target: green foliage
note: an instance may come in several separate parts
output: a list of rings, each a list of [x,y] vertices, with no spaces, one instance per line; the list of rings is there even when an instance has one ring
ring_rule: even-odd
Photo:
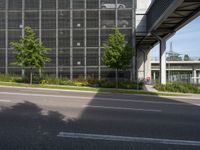
[[[33,81],[33,83],[38,84],[42,85],[40,86],[53,85],[60,85],[69,86],[88,87],[93,87],[110,88],[115,88],[115,82],[108,80],[104,79],[99,81],[100,80],[94,79],[90,79],[86,80],[82,79],[70,80],[67,78],[56,78],[53,76],[47,76],[47,75],[40,78],[34,76]],[[0,81],[3,82],[9,82],[24,83],[28,83],[29,81],[30,80],[26,77],[23,78],[23,77],[16,75],[6,75],[0,74]],[[119,84],[119,88],[126,89],[142,89],[143,85],[143,83],[142,82],[136,83],[137,82],[124,81],[120,81]]]
[[[48,81],[46,80],[41,80],[40,82],[40,86],[41,84],[43,86],[48,84]]]
[[[16,82],[16,80],[18,80],[22,78],[16,75],[10,75],[0,74],[0,81],[3,82]]]
[[[15,49],[17,53],[16,54],[16,60],[18,61],[15,63],[23,67],[38,68],[38,69],[43,67],[45,64],[45,63],[50,61],[50,60],[47,56],[47,54],[50,49],[44,47],[42,43],[37,39],[35,34],[31,28],[32,27],[26,27],[25,30],[25,35],[23,38],[16,42],[11,42],[11,47]]]
[[[189,55],[185,54],[187,55],[184,55],[184,61],[189,61],[190,59]]]
[[[104,88],[114,88],[115,86],[115,82],[108,80],[102,80],[98,82],[98,86]]]
[[[133,55],[133,48],[128,44],[126,44],[125,40],[125,36],[120,32],[118,28],[115,28],[114,30],[114,34],[110,35],[109,38],[109,39],[105,46],[105,50],[103,58],[103,61],[105,65],[113,69],[127,69],[130,64],[130,61]]]
[[[170,82],[165,85],[162,85],[158,83],[156,83],[155,88],[160,91],[174,92],[187,93],[200,93],[200,91],[198,85],[191,84],[182,82]]]
[[[139,83],[135,82],[125,81],[120,81],[119,84],[119,88],[124,89],[137,89],[141,90],[143,87],[143,82],[137,82]],[[115,83],[113,81],[107,80],[103,80],[99,81],[99,87],[106,88],[115,88]]]

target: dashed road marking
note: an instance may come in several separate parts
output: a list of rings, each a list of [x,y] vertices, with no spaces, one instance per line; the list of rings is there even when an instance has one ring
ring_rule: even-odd
[[[107,109],[120,110],[124,110],[137,111],[152,112],[162,112],[162,110],[150,109],[144,109],[136,108],[122,107],[118,107],[104,106],[90,105],[85,105],[85,107],[101,109]]]
[[[7,103],[11,103],[13,101],[9,100],[0,99],[0,102]]]

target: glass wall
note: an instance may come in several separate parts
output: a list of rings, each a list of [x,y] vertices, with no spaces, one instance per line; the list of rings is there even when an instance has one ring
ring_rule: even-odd
[[[15,52],[10,46],[10,41],[15,41],[24,36],[24,26],[30,26],[35,31],[39,39],[43,42],[45,46],[53,50],[48,54],[52,61],[44,67],[43,72],[54,75],[71,78],[71,79],[79,77],[88,78],[86,77],[102,78],[114,78],[114,70],[109,69],[103,65],[102,61],[103,51],[103,46],[112,32],[113,27],[116,26],[120,27],[121,32],[125,34],[127,42],[132,42],[133,38],[132,34],[135,30],[133,18],[134,11],[134,0],[0,0],[0,63],[0,71],[4,73],[21,73],[21,68],[13,63],[15,60]],[[123,78],[129,78],[130,74],[130,71],[125,71],[119,74]]]

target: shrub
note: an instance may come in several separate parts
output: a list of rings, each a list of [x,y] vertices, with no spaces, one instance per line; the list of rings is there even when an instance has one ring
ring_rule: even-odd
[[[198,87],[198,85],[191,84],[182,82],[172,82],[168,83],[166,85],[162,85],[158,83],[157,82],[155,86],[154,86],[157,90],[164,91],[174,92],[189,93],[200,93],[200,91]]]
[[[90,77],[92,78],[88,78],[88,80],[85,80],[81,77],[75,80],[70,80],[66,78],[56,78],[55,76],[51,76],[45,75],[40,78],[41,77],[35,76],[33,78],[33,83],[43,85],[51,84],[55,85],[59,85],[78,86],[87,86],[94,87],[111,88],[115,88],[115,82],[111,80],[105,79],[100,80]],[[22,78],[21,76],[17,75],[6,75],[0,74],[0,81],[7,82],[12,82],[25,83],[29,83],[29,78],[25,76],[25,77]],[[119,88],[128,89],[142,89],[143,87],[143,82],[136,82],[124,81],[120,81],[119,84]]]
[[[108,88],[114,88],[115,86],[115,82],[108,80],[100,80],[99,83],[99,87]]]
[[[21,77],[17,75],[12,74],[14,75],[10,75],[0,74],[0,81],[3,82],[16,82],[16,81],[21,79]]]
[[[121,82],[119,82],[119,86],[120,88],[129,89],[137,89],[141,90],[143,87],[143,82],[138,82],[137,84],[137,82],[123,81]]]
[[[48,84],[49,84],[47,80],[41,80],[40,83],[42,86]]]

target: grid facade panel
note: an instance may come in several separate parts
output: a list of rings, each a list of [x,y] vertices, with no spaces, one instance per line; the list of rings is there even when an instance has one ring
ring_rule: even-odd
[[[56,12],[54,11],[42,11],[42,29],[56,29]]]
[[[58,0],[59,9],[70,9],[70,0]]]
[[[5,48],[5,30],[1,30],[0,33],[0,48]]]
[[[39,29],[39,12],[25,12],[25,26],[29,26],[33,28],[34,29]]]
[[[87,11],[87,15],[86,26],[88,28],[98,28],[99,24],[99,18],[98,20],[99,12],[97,11]]]
[[[8,2],[8,9],[11,10],[21,10],[22,8],[22,0],[7,0]]]
[[[107,42],[109,35],[113,33],[113,27],[118,26],[125,35],[126,41],[131,43],[133,39],[132,34],[134,32],[133,23],[133,4],[134,0],[0,0],[0,45],[1,53],[0,57],[5,57],[7,52],[8,56],[4,59],[2,59],[1,68],[8,68],[8,72],[18,73],[22,71],[19,66],[12,65],[15,60],[15,56],[14,52],[10,47],[10,42],[19,40],[23,35],[24,27],[28,26],[32,27],[38,37],[43,43],[47,47],[53,50],[48,54],[52,61],[46,65],[43,72],[51,75],[66,76],[72,78],[80,77],[79,76],[100,78],[101,77],[114,77],[114,71],[104,67],[102,60],[104,49],[104,44]],[[8,58],[8,64],[6,64],[6,58]]]
[[[58,24],[59,28],[67,29],[65,28],[70,28],[70,11],[59,11],[58,15],[59,17],[58,23],[59,25]]]
[[[8,12],[8,28],[11,29],[20,29],[22,26],[22,12]]]
[[[42,9],[45,10],[55,10],[56,8],[56,0],[42,0]]]
[[[5,29],[5,12],[0,12],[0,29]]]
[[[5,10],[6,5],[6,1],[8,0],[1,0],[0,3],[0,10]]]
[[[39,10],[39,6],[40,0],[25,0],[25,10]]]

